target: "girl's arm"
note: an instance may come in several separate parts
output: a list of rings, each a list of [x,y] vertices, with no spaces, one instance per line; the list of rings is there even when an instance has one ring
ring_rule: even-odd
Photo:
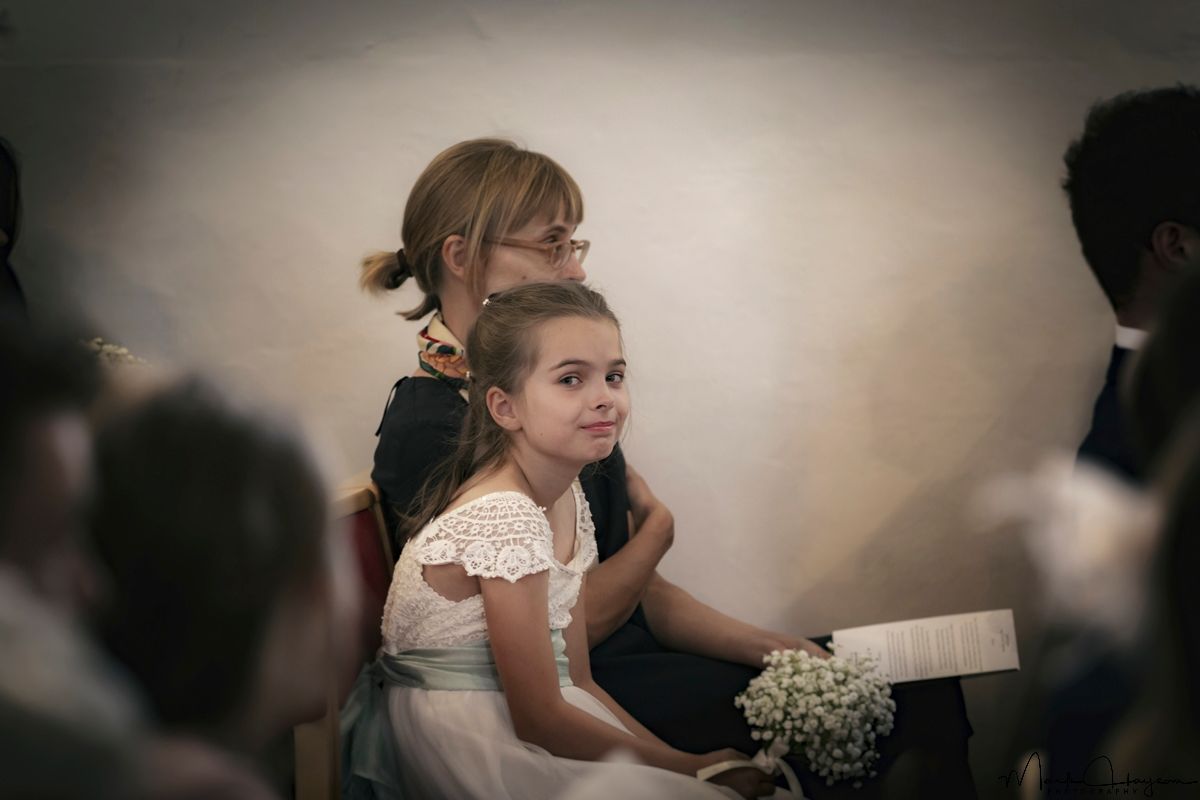
[[[642,601],[659,562],[672,545],[674,537],[674,519],[669,509],[653,494],[640,474],[627,465],[625,475],[631,507],[630,538],[620,549],[590,572],[586,591],[589,610],[586,621],[588,648],[597,646],[629,619],[638,603]]]
[[[639,738],[662,745],[668,746],[626,711],[606,692],[594,680],[591,675],[586,627],[586,591],[590,574],[584,576],[578,600],[571,612],[573,622],[563,631],[566,644],[566,652],[569,662],[571,679],[576,686],[585,690],[604,705],[631,731]]]
[[[704,756],[683,753],[659,742],[640,738],[619,729],[568,703],[562,696],[549,635],[548,606],[549,573],[542,571],[511,583],[501,577],[480,579],[490,642],[516,733],[520,739],[542,747],[556,756],[585,760],[598,760],[617,747],[629,750],[645,763],[685,774],[693,774],[702,767],[728,756],[722,751]]]

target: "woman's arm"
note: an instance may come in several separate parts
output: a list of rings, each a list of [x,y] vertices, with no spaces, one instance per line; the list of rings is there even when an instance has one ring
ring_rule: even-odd
[[[588,647],[595,647],[627,621],[643,598],[659,562],[672,545],[674,536],[674,519],[669,509],[653,494],[640,474],[627,465],[625,478],[630,500],[632,520],[629,540],[615,553],[590,572],[586,590],[588,611],[586,622]]]
[[[656,639],[670,649],[762,668],[764,656],[773,650],[788,649],[803,649],[815,656],[828,657],[829,653],[807,639],[774,632],[748,624],[717,611],[655,573],[650,582],[642,602],[646,617]]]
[[[716,753],[698,757],[625,732],[568,703],[562,696],[549,635],[548,608],[548,572],[544,571],[510,583],[503,578],[480,579],[490,642],[516,733],[520,739],[542,747],[556,756],[586,760],[598,760],[617,747],[629,750],[645,763],[685,774],[693,774],[701,767],[720,759]]]
[[[590,578],[585,574],[578,599],[572,611],[572,623],[563,631],[566,644],[566,653],[569,663],[571,679],[576,686],[583,689],[592,695],[604,705],[632,732],[639,738],[667,746],[664,742],[656,736],[619,705],[616,701],[595,682],[590,671],[589,652],[584,620],[586,616],[586,588]]]

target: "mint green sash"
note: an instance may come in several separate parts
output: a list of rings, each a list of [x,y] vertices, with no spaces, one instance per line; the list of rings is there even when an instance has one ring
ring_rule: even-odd
[[[438,691],[503,691],[489,642],[485,640],[459,647],[411,649],[395,655],[384,653],[361,671],[341,713],[342,795],[344,799],[377,798],[401,800],[396,776],[398,768],[396,745],[387,708],[387,690],[393,686]],[[561,687],[572,686],[565,649],[566,645],[561,629],[549,633]]]
[[[457,647],[412,649],[393,655],[382,652],[372,668],[378,679],[394,686],[432,690],[480,690],[503,691],[489,641],[483,641]],[[561,630],[553,630],[550,635],[557,668],[560,686],[571,686],[568,661],[565,652],[566,643]]]

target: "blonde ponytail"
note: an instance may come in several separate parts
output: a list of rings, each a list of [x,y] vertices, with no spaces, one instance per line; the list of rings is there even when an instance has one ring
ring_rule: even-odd
[[[395,252],[378,251],[364,258],[361,263],[362,272],[359,282],[361,288],[371,294],[376,295],[399,288],[413,274],[403,249]],[[406,319],[411,321],[420,319],[439,309],[439,304],[436,295],[426,294],[421,303],[413,309],[400,313]]]

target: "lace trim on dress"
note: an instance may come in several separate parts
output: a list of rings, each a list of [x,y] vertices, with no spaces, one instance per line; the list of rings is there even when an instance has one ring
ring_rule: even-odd
[[[512,583],[526,576],[548,570],[556,563],[553,556],[552,533],[544,514],[530,498],[520,492],[510,491],[489,494],[465,504],[435,520],[428,531],[416,544],[415,556],[418,563],[429,565],[459,563],[469,575],[487,578],[504,578]]]
[[[404,548],[395,569],[382,620],[384,650],[393,653],[419,647],[459,646],[488,638],[481,594],[476,594],[455,602],[443,597],[424,581],[421,563],[447,563],[427,560],[435,556],[455,553],[457,549],[437,544],[427,552],[424,546],[425,539],[446,531],[439,531],[436,520]],[[551,560],[548,605],[550,629],[565,629],[572,621],[571,612],[577,602],[583,574],[595,564],[597,557],[594,524],[582,489],[577,480],[573,485],[577,511],[575,553],[565,564]],[[548,522],[538,509],[539,524],[544,525],[545,549],[541,554],[549,560],[554,559]],[[450,517],[464,511],[476,516],[484,512],[468,503],[450,512]],[[522,517],[537,506],[524,495],[517,495],[529,504],[517,503]],[[487,495],[478,499],[480,506],[490,506],[496,495]]]

